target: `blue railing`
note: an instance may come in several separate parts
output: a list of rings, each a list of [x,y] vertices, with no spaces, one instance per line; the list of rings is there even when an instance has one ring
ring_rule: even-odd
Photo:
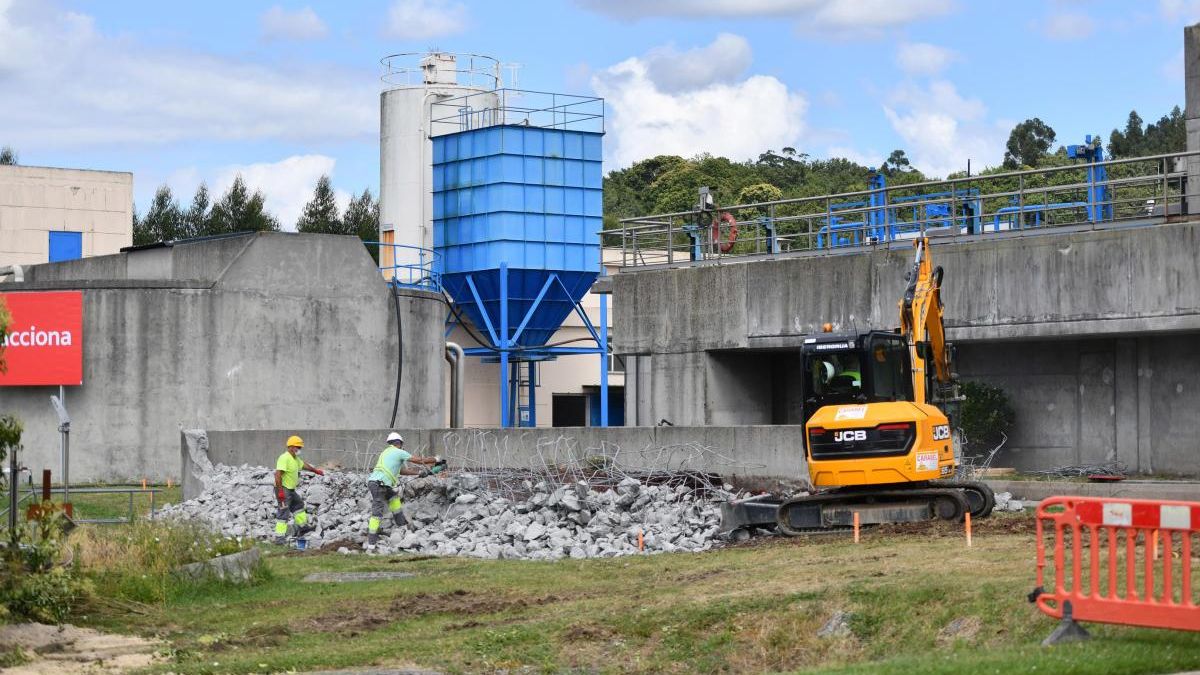
[[[408,245],[377,242],[366,242],[367,247],[377,247],[379,269],[388,282],[404,288],[411,288],[441,292],[442,288],[438,253],[431,249]]]

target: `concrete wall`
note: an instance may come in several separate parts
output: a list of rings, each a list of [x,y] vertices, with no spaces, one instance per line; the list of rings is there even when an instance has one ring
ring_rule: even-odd
[[[1122,338],[962,345],[959,351],[960,375],[965,379],[982,381],[1005,389],[1016,412],[1016,428],[996,465],[1041,469],[1062,465],[1099,464],[1119,460],[1131,469],[1147,473],[1195,475],[1200,472],[1200,357],[1200,334]]]
[[[963,378],[991,381],[1008,391],[1018,412],[1018,428],[1000,462],[1028,469],[1119,460],[1142,472],[1200,474],[1200,354],[1200,222],[1099,231],[1074,231],[934,244],[934,262],[946,269],[944,297],[949,336],[960,348],[956,366]],[[677,425],[800,424],[797,351],[804,337],[831,321],[837,331],[856,332],[898,325],[897,303],[905,287],[904,274],[911,265],[911,248],[900,247],[860,253],[761,259],[729,264],[624,272],[612,278],[617,311],[614,350],[627,356],[627,416],[638,424],[654,424],[664,418]]]
[[[946,320],[951,340],[1037,339],[1108,334],[1200,330],[1200,222],[1100,231],[1045,232],[1023,236],[934,243],[933,262],[945,268]],[[795,347],[827,321],[839,332],[898,326],[897,304],[905,288],[904,275],[912,264],[912,247],[902,245],[868,252],[760,259],[737,263],[621,273],[613,278],[616,334],[613,348],[620,354],[682,353],[737,348]]]
[[[626,468],[689,470],[715,473],[736,484],[748,486],[806,485],[808,481],[802,446],[803,428],[796,426],[743,426],[735,427],[658,427],[527,429],[400,429],[409,451],[446,457],[454,468],[538,468],[595,457],[612,457]],[[201,488],[198,468],[204,461],[232,465],[273,466],[289,434],[296,433],[305,438],[304,459],[315,464],[329,464],[362,471],[372,467],[390,429],[351,429],[341,430],[277,429],[256,431],[232,430],[189,431],[180,436],[180,455],[185,497],[193,497]]]
[[[111,255],[132,242],[132,200],[133,178],[132,173],[3,165],[0,169],[0,265],[46,263],[49,258],[49,231],[69,231],[82,233],[83,256]]]
[[[72,417],[72,481],[176,477],[180,429],[207,426],[254,428],[318,427],[337,428],[387,425],[392,417],[397,369],[397,318],[393,299],[369,255],[355,237],[262,233],[31,268],[28,283],[3,285],[5,292],[77,287],[84,290],[84,385],[67,389],[66,402]],[[444,304],[434,293],[404,292],[400,299],[404,344],[403,376],[397,426],[436,426],[442,421]],[[59,473],[59,438],[49,397],[57,387],[11,387],[0,390],[0,410],[17,414],[25,423],[23,463],[37,471],[44,467]]]

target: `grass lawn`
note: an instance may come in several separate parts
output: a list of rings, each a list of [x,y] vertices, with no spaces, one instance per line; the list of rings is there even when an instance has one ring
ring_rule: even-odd
[[[1200,634],[1088,625],[1096,639],[1087,644],[1042,648],[1039,643],[1056,625],[1025,600],[1034,583],[1034,536],[1031,516],[1002,514],[978,524],[971,549],[955,527],[938,525],[866,532],[860,545],[843,536],[759,541],[702,554],[674,554],[585,561],[483,561],[461,558],[343,556],[333,553],[272,551],[267,579],[246,589],[211,585],[176,594],[162,606],[93,608],[73,622],[115,631],[161,636],[171,645],[173,659],[157,669],[184,673],[301,670],[374,666],[431,668],[456,673],[500,670],[705,673],[709,672],[1158,673],[1200,668]],[[351,583],[300,583],[312,571],[382,571],[414,572],[410,579]],[[816,634],[837,611],[849,614],[842,635],[822,638]]]
[[[102,486],[81,485],[72,487],[70,497],[76,519],[125,519],[129,516],[131,501],[129,493],[95,494],[86,492],[89,488],[100,487],[107,489],[126,489],[125,486],[102,485]],[[179,485],[175,484],[169,488],[164,485],[147,485],[159,491],[154,496],[154,504],[156,509],[168,503],[178,503],[182,498],[182,491]],[[128,485],[128,489],[137,491],[132,495],[132,507],[136,517],[143,517],[150,511],[151,495],[147,492],[141,492],[141,485]],[[61,495],[55,493],[55,501],[61,501]]]

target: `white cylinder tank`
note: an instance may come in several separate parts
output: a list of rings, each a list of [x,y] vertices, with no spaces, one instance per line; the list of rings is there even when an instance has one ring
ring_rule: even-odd
[[[486,56],[432,52],[425,54],[399,54],[383,58],[385,88],[380,97],[380,242],[401,246],[381,248],[380,265],[386,268],[395,265],[395,276],[402,282],[417,281],[431,261],[420,249],[433,250],[432,215],[432,136],[461,130],[453,122],[435,122],[452,114],[456,105],[438,107],[437,103],[460,98],[473,109],[498,108],[499,62]]]

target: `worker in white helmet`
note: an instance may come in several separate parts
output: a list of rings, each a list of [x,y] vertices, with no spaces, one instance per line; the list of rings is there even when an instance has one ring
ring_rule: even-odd
[[[402,475],[417,476],[427,476],[439,472],[445,468],[446,462],[439,457],[416,457],[403,449],[404,440],[399,433],[391,432],[387,438],[387,447],[382,451],[370,476],[367,485],[372,501],[368,527],[368,539],[363,548],[369,551],[375,549],[379,536],[378,532],[386,509],[391,515],[394,524],[398,527],[404,526],[407,522],[402,510],[403,504],[397,492],[398,476]],[[410,462],[421,466],[421,468],[407,467]]]

